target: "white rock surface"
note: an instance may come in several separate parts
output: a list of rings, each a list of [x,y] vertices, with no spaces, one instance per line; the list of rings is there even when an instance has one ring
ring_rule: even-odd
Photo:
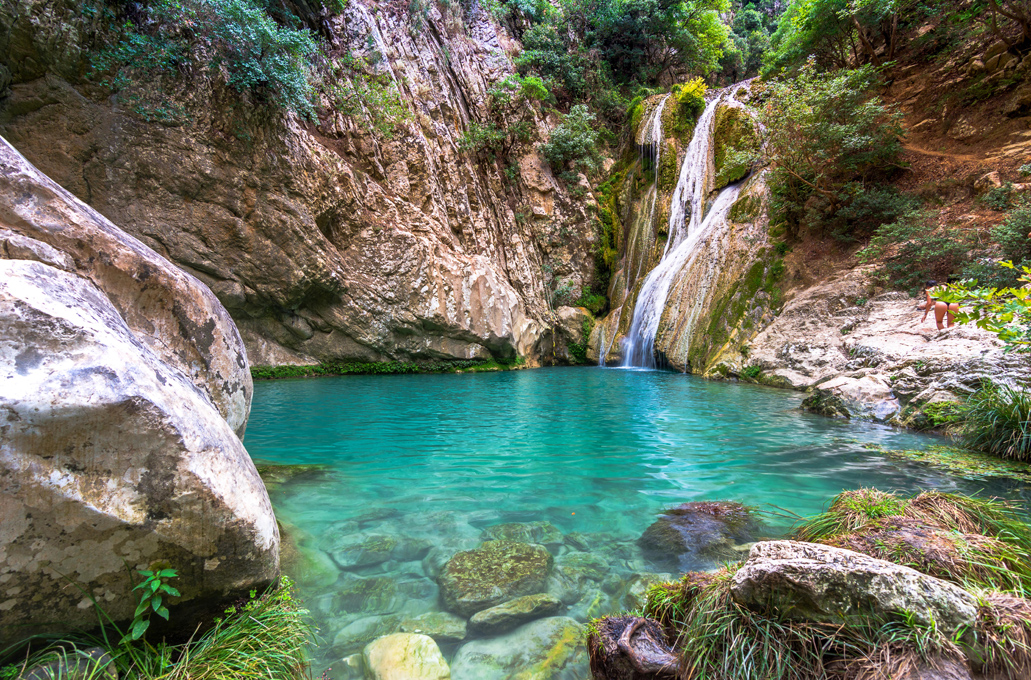
[[[182,603],[172,607],[178,623],[188,627],[192,606],[218,606],[222,599],[275,580],[278,572],[278,531],[266,491],[235,430],[242,431],[248,416],[251,386],[243,344],[227,314],[210,291],[62,190],[0,139],[0,383],[0,643],[45,630],[65,631],[98,623],[91,596],[117,621],[131,618],[136,600],[127,569],[145,569],[158,560],[178,569]]]
[[[992,333],[967,325],[937,330],[933,312],[923,319],[924,312],[915,305],[920,301],[897,291],[870,297],[869,269],[857,269],[824,283],[803,290],[787,303],[779,315],[751,341],[749,358],[741,363],[761,367],[766,381],[795,389],[818,388],[841,398],[851,416],[913,425],[922,407],[930,403],[960,400],[978,388],[984,378],[1013,385],[1031,382],[1031,356],[1004,352],[1004,345]]]

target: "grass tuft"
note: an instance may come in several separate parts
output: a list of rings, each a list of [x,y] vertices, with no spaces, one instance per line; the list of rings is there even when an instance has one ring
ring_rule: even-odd
[[[963,439],[966,445],[1001,457],[1031,462],[1031,392],[990,383],[986,383],[969,398],[964,409]]]
[[[100,636],[55,641],[40,649],[29,652],[21,662],[0,669],[0,678],[20,677],[25,671],[41,664],[80,659],[87,649],[99,647],[106,652],[105,664],[93,666],[76,677],[85,680],[106,679],[110,668],[118,671],[118,677],[133,680],[253,680],[274,678],[278,680],[303,680],[309,678],[308,650],[313,640],[314,632],[308,621],[308,612],[292,596],[292,582],[284,576],[278,587],[271,588],[260,596],[253,592],[249,600],[228,610],[206,632],[184,644],[154,643],[145,640],[124,644],[116,642],[122,635],[110,636],[105,629]]]

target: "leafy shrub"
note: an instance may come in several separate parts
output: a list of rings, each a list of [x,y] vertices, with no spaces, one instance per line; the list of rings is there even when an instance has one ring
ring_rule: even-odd
[[[330,69],[332,84],[328,86],[329,98],[338,111],[349,116],[363,119],[377,132],[387,138],[392,138],[398,126],[411,119],[412,115],[391,77],[387,74],[376,74],[365,58],[350,53],[331,61]]]
[[[936,214],[914,210],[894,222],[879,227],[870,242],[869,246],[858,253],[859,260],[866,262],[883,257],[882,267],[886,279],[896,288],[916,290],[928,279],[944,280],[964,263],[968,257],[969,243],[967,235],[956,229],[936,225]]]
[[[591,314],[596,316],[602,313],[605,309],[608,303],[606,296],[595,293],[588,287],[584,286],[581,291],[581,296],[572,303],[572,306],[583,307],[589,310]]]
[[[856,203],[854,210],[863,212],[861,229],[869,229],[873,211],[859,203],[872,186],[898,168],[902,134],[901,113],[867,92],[876,78],[874,70],[868,67],[832,73],[820,73],[810,60],[795,78],[771,82],[766,89],[766,102],[759,112],[766,132],[767,150],[770,160],[771,218],[785,226],[789,237],[798,237],[804,228],[823,233],[829,227],[836,236],[852,238],[853,230],[847,213],[835,223],[830,221],[839,211]]]
[[[760,365],[748,365],[741,372],[741,377],[750,380],[755,381],[764,373]]]
[[[673,92],[679,105],[681,113],[694,119],[701,115],[706,106],[705,94],[707,90],[707,86],[701,77],[694,79],[674,88]]]
[[[254,105],[268,104],[309,117],[314,114],[311,62],[317,48],[309,30],[280,27],[265,10],[247,0],[155,0],[143,8],[146,17],[137,23],[125,23],[122,34],[114,44],[98,53],[93,61],[93,74],[117,92],[128,90],[125,94],[141,114],[152,115],[166,105],[164,83],[177,80],[182,72],[193,68],[224,79],[231,88],[250,97]]]
[[[554,170],[562,170],[568,167],[589,172],[597,171],[601,163],[601,155],[598,145],[599,134],[593,127],[595,117],[584,104],[575,105],[561,123],[552,130],[547,141],[539,146],[539,150]]]
[[[965,409],[965,426],[962,434],[967,445],[1002,457],[1023,460],[1031,460],[1031,395],[1027,391],[990,383],[986,383],[968,399]]]
[[[961,307],[955,314],[956,321],[961,324],[972,323],[997,335],[1006,345],[1006,351],[1031,351],[1031,268],[1025,265],[1019,268],[1020,273],[1014,286],[1001,288],[977,288],[973,282],[966,281],[950,284],[938,291],[938,298],[949,303],[956,303]],[[1018,269],[1012,263],[1004,261],[997,264],[1008,269]]]
[[[1007,210],[1010,207],[1014,191],[1012,183],[1008,182],[1000,186],[991,189],[980,199],[983,203],[993,210],[1000,212]]]

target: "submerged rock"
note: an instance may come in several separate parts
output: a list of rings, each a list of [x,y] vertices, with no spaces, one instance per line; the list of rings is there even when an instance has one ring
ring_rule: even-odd
[[[469,624],[476,632],[488,635],[495,635],[513,629],[526,622],[535,619],[555,615],[562,607],[562,602],[556,598],[545,593],[519,597],[499,605],[478,612],[470,618]]]
[[[394,579],[387,577],[378,577],[362,578],[353,576],[343,581],[334,595],[334,604],[337,611],[355,613],[387,613],[397,611],[403,602],[403,596],[399,591],[398,584]]]
[[[516,597],[542,592],[552,567],[552,556],[542,546],[508,541],[487,541],[476,549],[457,553],[445,564],[438,577],[444,608],[463,616],[468,616]]]
[[[276,580],[279,567],[279,536],[268,495],[240,439],[249,413],[251,386],[246,353],[236,328],[211,291],[63,190],[0,139],[0,392],[0,476],[3,486],[0,573],[5,595],[0,612],[0,645],[42,631],[60,632],[97,625],[96,611],[76,585],[95,597],[114,620],[131,620],[136,602],[128,572],[164,561],[180,573],[175,585],[184,595],[171,609],[177,625],[190,630],[195,616]]]
[[[422,559],[430,549],[430,544],[427,540],[394,535],[369,533],[345,536],[329,545],[328,551],[335,563],[342,569],[349,569],[379,564],[391,560],[406,562]]]
[[[552,544],[562,544],[564,539],[561,531],[549,522],[542,521],[525,523],[507,523],[488,527],[481,533],[481,541],[487,541],[500,540],[547,545]]]
[[[449,680],[451,676],[450,670],[435,642],[429,636],[404,633],[396,633],[375,640],[364,649],[363,654],[367,677],[371,680]]]
[[[710,566],[723,559],[731,559],[738,556],[733,546],[754,540],[760,530],[760,524],[752,515],[748,508],[738,503],[704,501],[687,503],[665,511],[644,533],[638,541],[646,559],[661,569],[686,572],[706,566]]]
[[[641,610],[647,602],[647,592],[654,585],[671,581],[675,577],[670,573],[642,573],[633,575],[626,583],[622,596],[622,606],[624,610],[629,611]]]
[[[334,653],[343,656],[360,651],[370,642],[382,636],[395,631],[400,620],[400,616],[392,615],[365,617],[352,622],[336,633],[332,642],[332,649]]]
[[[467,635],[467,624],[465,619],[449,613],[437,611],[439,612],[429,612],[403,621],[398,628],[400,632],[417,633],[429,636],[439,643],[446,643],[459,642],[465,639]]]
[[[731,592],[737,603],[762,610],[771,610],[788,619],[837,624],[846,623],[852,616],[872,616],[887,620],[905,611],[923,626],[935,625],[940,632],[950,637],[959,631],[972,629],[978,609],[977,600],[960,587],[905,567],[849,550],[818,544],[793,541],[757,542],[745,564],[733,577]]]
[[[280,561],[282,570],[298,584],[318,588],[324,588],[334,584],[341,572],[331,559],[317,546],[314,538],[296,526],[280,522],[279,527],[281,539]]]
[[[551,617],[528,623],[504,636],[468,642],[459,649],[452,662],[451,668],[453,680],[508,680],[512,678],[532,678],[542,680],[582,680],[581,669],[586,663],[586,651],[582,642],[584,628],[573,619],[566,617]]]

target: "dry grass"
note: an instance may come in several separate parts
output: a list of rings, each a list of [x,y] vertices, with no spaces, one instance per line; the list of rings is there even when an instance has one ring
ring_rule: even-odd
[[[964,584],[1023,595],[1031,593],[1031,532],[1011,503],[998,499],[981,499],[937,492],[924,492],[911,499],[873,489],[845,491],[835,498],[827,512],[805,522],[797,528],[795,534],[798,539],[838,546],[911,567],[933,576]]]
[[[1031,677],[1031,601],[1003,593],[988,593],[983,597],[976,628],[978,642],[974,656],[983,674],[992,677],[1005,677],[1014,680],[1025,680]]]

